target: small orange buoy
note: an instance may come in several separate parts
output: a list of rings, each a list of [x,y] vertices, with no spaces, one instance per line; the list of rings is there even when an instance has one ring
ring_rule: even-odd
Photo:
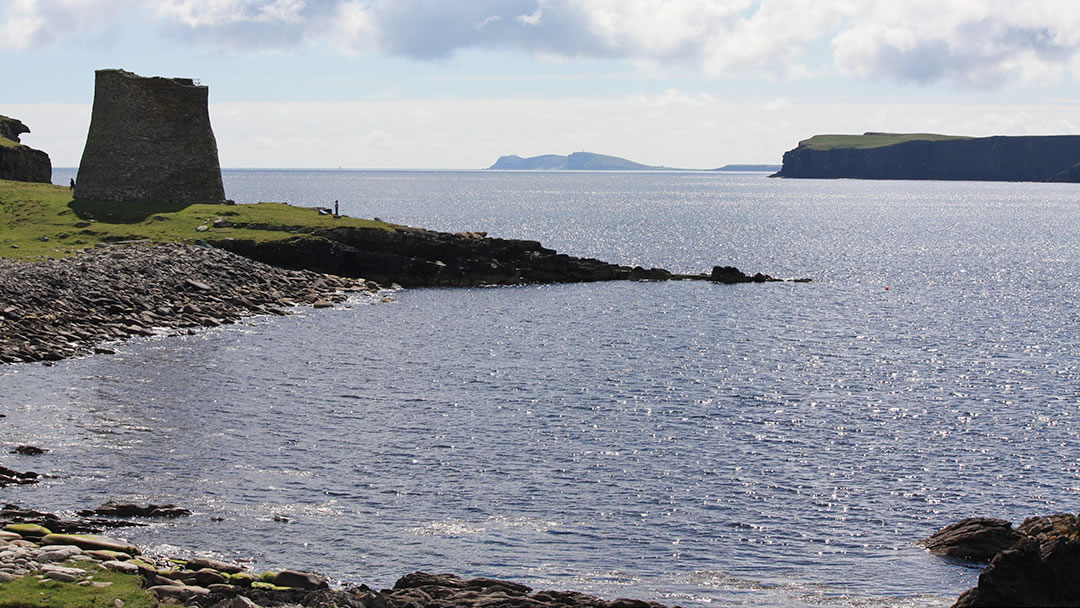
[[[888,291],[889,289],[889,288],[887,285],[885,288],[885,291]]]

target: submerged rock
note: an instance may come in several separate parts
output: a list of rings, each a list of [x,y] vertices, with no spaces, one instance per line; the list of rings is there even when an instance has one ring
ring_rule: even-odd
[[[77,513],[82,516],[91,516],[96,515],[116,517],[152,517],[172,518],[192,515],[191,511],[173,504],[165,504],[161,505],[149,504],[143,506],[127,503],[117,503],[113,501],[109,501],[92,510],[82,510]]]

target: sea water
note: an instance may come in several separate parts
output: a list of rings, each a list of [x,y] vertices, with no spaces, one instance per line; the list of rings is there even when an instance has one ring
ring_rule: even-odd
[[[115,355],[0,369],[0,422],[5,444],[33,444],[52,450],[42,457],[3,456],[4,465],[57,475],[37,485],[0,489],[2,500],[40,509],[80,509],[109,500],[177,503],[196,511],[192,517],[122,531],[133,541],[165,553],[199,553],[248,562],[256,569],[291,567],[325,572],[340,581],[389,587],[399,575],[419,569],[509,578],[531,585],[686,605],[783,606],[946,606],[976,581],[977,569],[927,554],[915,542],[962,517],[978,515],[1011,519],[1076,509],[1080,486],[1080,338],[1080,209],[1073,184],[768,180],[763,174],[272,171],[225,171],[226,193],[238,202],[275,201],[340,208],[343,213],[444,230],[485,230],[492,236],[535,239],[568,254],[697,273],[717,264],[814,282],[722,286],[700,282],[584,284],[400,291],[388,305],[355,298],[348,306],[251,320],[182,337],[140,339],[119,345]]]

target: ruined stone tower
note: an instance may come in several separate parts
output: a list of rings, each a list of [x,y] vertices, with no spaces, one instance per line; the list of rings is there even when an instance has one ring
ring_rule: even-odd
[[[220,203],[225,199],[217,148],[208,114],[208,87],[195,84],[192,79],[152,77],[148,79],[118,68],[96,71],[94,104],[89,132],[79,168],[74,198],[125,202]]]

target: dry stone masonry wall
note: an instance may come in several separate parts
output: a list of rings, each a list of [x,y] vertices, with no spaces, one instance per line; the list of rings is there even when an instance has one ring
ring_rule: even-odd
[[[208,113],[208,87],[196,84],[192,79],[152,77],[148,79],[118,68],[96,71],[95,94],[91,123],[80,165],[74,197],[80,199],[144,203],[220,203],[225,199],[217,148]]]

